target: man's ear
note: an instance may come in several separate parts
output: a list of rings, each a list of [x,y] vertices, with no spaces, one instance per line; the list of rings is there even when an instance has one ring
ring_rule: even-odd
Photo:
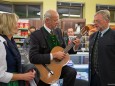
[[[45,21],[48,23],[50,23],[50,19],[48,18],[47,17]]]

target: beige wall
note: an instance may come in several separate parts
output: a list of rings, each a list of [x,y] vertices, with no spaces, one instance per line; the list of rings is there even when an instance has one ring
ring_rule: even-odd
[[[95,14],[96,10],[96,4],[109,5],[114,5],[115,7],[115,0],[64,0],[62,1],[65,2],[71,2],[84,3],[85,4],[84,7],[83,11],[84,10],[83,18],[86,18],[86,24],[88,24],[92,23],[94,14]],[[22,2],[24,3],[28,2],[37,3],[41,3],[42,1],[43,5],[43,12],[42,13],[44,14],[46,10],[51,9],[52,9],[56,10],[57,8],[57,4],[56,6],[57,1],[60,1],[61,3],[62,0],[2,0],[5,1],[16,2],[17,3]],[[115,24],[115,23],[111,23],[114,24]]]

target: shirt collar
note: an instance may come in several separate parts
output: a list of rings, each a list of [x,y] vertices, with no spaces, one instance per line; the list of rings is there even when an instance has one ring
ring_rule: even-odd
[[[50,29],[44,24],[45,29],[50,33],[51,31],[51,29]]]
[[[101,37],[103,37],[103,35],[107,30],[108,32],[109,27],[105,29],[106,30],[101,31]]]

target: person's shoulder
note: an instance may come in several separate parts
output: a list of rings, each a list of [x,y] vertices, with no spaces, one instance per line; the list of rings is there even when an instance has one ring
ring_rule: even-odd
[[[33,35],[37,35],[35,34],[39,35],[41,33],[41,29],[42,28],[38,29],[31,34]]]
[[[93,33],[89,36],[91,37],[94,37],[97,32],[97,31]]]
[[[115,33],[115,30],[110,28],[111,31]]]
[[[6,41],[1,35],[0,38],[0,42],[2,42]]]
[[[3,48],[4,44],[2,43],[6,41],[1,35],[0,37],[0,48]]]
[[[43,34],[42,32],[42,28],[41,28],[39,29],[38,29],[32,33],[31,32],[30,38],[34,37],[35,38],[41,38]]]
[[[115,38],[115,30],[114,30],[110,28],[110,34],[114,36]]]

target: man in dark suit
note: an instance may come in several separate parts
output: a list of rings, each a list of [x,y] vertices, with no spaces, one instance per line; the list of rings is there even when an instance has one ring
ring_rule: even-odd
[[[90,74],[89,78],[90,82],[90,86],[115,86],[115,31],[113,30],[109,27],[110,17],[110,12],[107,10],[101,10],[97,12],[94,17],[94,24],[98,31],[91,35],[89,41],[90,41],[89,50],[89,56],[90,54],[89,61],[90,59],[89,65],[90,71],[89,69]]]
[[[44,26],[39,29],[31,34],[30,39],[30,62],[34,64],[50,64],[52,60],[56,59],[61,60],[65,58],[66,58],[66,53],[62,52],[64,51],[60,51],[52,53],[51,54],[51,50],[56,46],[60,46],[64,48],[65,48],[65,46],[61,31],[59,30],[61,29],[55,29],[58,24],[59,19],[59,15],[56,11],[52,10],[48,10],[48,12],[47,10],[44,16]],[[74,83],[76,78],[76,74],[77,74],[75,69],[70,67],[66,65],[64,66],[63,67],[61,73],[60,78],[63,78],[63,86],[74,86]],[[71,53],[76,53],[76,51],[80,43],[80,40],[77,38],[72,42],[76,45],[68,52]],[[38,86],[50,86],[50,84],[48,84],[44,83],[41,79],[38,84]],[[53,31],[53,36],[52,34]]]

